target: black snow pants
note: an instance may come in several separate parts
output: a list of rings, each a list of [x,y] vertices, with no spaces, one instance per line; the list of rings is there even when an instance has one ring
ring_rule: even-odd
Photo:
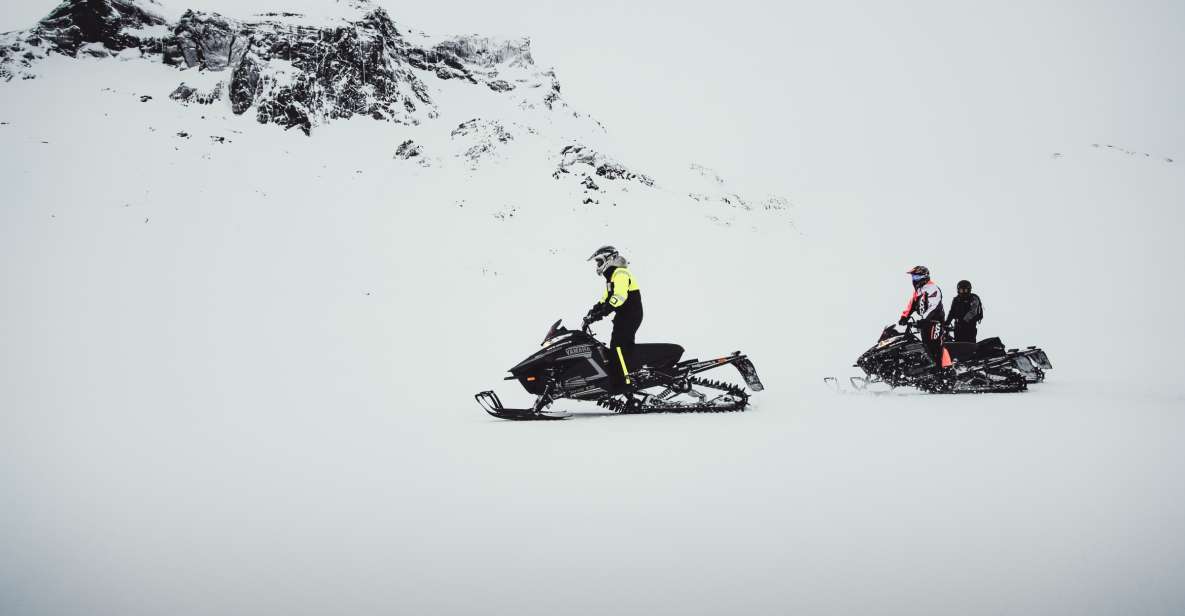
[[[969,342],[974,343],[977,339],[977,325],[974,323],[966,323],[962,321],[956,321],[954,328],[954,339],[958,342]]]
[[[639,305],[637,310],[620,311],[615,315],[610,344],[610,384],[618,391],[622,389],[625,383],[627,373],[638,368],[635,364],[635,337],[642,321],[642,312]]]
[[[935,320],[922,320],[918,322],[918,334],[926,351],[933,360],[937,367],[942,367],[942,322]]]

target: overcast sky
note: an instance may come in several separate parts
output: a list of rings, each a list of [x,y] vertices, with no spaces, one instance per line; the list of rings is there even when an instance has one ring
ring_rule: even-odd
[[[863,181],[905,190],[922,178],[955,177],[981,169],[986,157],[1004,157],[1017,139],[1047,143],[1051,152],[1107,141],[1142,151],[1185,158],[1185,70],[1185,3],[1175,0],[1129,3],[1096,1],[992,3],[931,0],[896,3],[861,1],[772,3],[750,0],[719,2],[605,0],[597,3],[518,0],[382,3],[398,23],[434,34],[467,33],[531,37],[536,62],[556,69],[570,104],[601,119],[622,143],[624,161],[652,161],[679,152],[726,174],[795,196],[842,192],[857,168]],[[270,9],[316,10],[325,0],[162,0],[173,11],[187,7],[239,16]],[[0,30],[24,29],[56,5],[56,1],[5,0]]]

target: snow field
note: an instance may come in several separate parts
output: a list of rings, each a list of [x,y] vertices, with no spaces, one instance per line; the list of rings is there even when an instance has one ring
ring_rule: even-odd
[[[471,109],[442,94],[440,126],[401,127],[362,119],[331,125],[307,138],[213,107],[177,105],[166,96],[184,76],[147,62],[51,59],[38,80],[5,84],[0,113],[0,165],[6,197],[0,212],[0,271],[6,291],[0,310],[0,550],[0,612],[7,614],[513,613],[909,613],[1173,614],[1185,609],[1185,502],[1180,489],[1183,417],[1174,353],[1185,337],[1179,317],[1182,170],[1113,156],[1085,145],[1059,158],[996,159],[996,179],[964,188],[976,201],[937,222],[932,244],[917,243],[907,203],[948,199],[948,186],[918,187],[919,194],[853,192],[797,200],[793,221],[695,203],[673,179],[655,189],[611,184],[594,208],[544,163],[552,135],[517,138],[476,171],[457,163],[427,167],[391,158],[399,142],[414,137],[430,155],[458,163],[447,128],[479,115],[540,121],[476,98]],[[573,325],[600,293],[587,253],[608,242],[631,258],[647,299],[642,341],[676,341],[701,358],[743,349],[768,387],[745,414],[580,418],[538,424],[501,423],[482,414],[471,394],[494,386],[508,404],[527,399],[501,376],[534,347],[555,317]],[[1001,335],[1008,345],[1041,344],[1055,363],[1049,382],[1014,396],[836,396],[821,388],[821,376],[841,374],[906,300],[906,267],[928,264],[947,293],[967,276],[987,303],[982,335]]]

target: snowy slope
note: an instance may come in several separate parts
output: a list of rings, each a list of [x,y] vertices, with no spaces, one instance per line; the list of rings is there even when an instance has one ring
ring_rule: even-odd
[[[184,71],[138,52],[114,57],[46,55],[29,66],[37,78],[0,83],[0,274],[6,297],[0,308],[0,550],[0,614],[518,613],[915,613],[1173,614],[1185,609],[1185,499],[1180,490],[1184,421],[1173,353],[1185,340],[1179,316],[1185,174],[1180,163],[1079,144],[1059,153],[981,160],[982,184],[962,187],[975,202],[941,216],[931,245],[912,240],[917,220],[867,185],[807,203],[746,195],[703,166],[680,163],[685,176],[633,168],[626,152],[608,151],[606,129],[574,109],[524,105],[516,94],[416,69],[437,114],[416,124],[357,117],[320,119],[309,135],[235,111],[230,100],[187,104],[168,98],[181,81],[223,79],[218,71]],[[679,341],[693,356],[745,350],[768,386],[746,414],[576,418],[546,425],[499,422],[483,414],[470,396],[490,386],[521,402],[502,372],[531,351],[554,318],[575,322],[598,295],[600,283],[583,258],[604,242],[622,247],[646,290],[645,341]],[[983,334],[1047,348],[1056,367],[1048,382],[1023,395],[944,398],[901,392],[883,396],[835,396],[818,381],[845,368],[897,312],[908,291],[903,270],[921,261],[945,288],[971,277],[988,304]]]

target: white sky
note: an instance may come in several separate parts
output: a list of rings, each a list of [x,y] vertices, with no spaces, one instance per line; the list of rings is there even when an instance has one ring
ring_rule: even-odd
[[[909,192],[922,180],[973,177],[989,158],[1042,155],[1102,141],[1185,160],[1185,73],[1179,69],[1185,50],[1185,4],[1179,1],[994,3],[923,0],[904,4],[863,1],[771,3],[751,0],[716,2],[605,0],[597,3],[518,0],[404,3],[383,2],[396,22],[435,34],[468,33],[531,37],[537,63],[555,67],[570,104],[601,119],[622,144],[621,158],[648,166],[674,152],[719,169],[726,177],[751,180],[794,198],[843,194],[852,181],[873,184],[882,190]],[[315,11],[326,2],[313,0],[163,0],[168,9],[194,8],[241,16],[265,10]],[[56,5],[56,1],[4,0],[0,31],[26,28]],[[1049,152],[1009,152],[1010,142],[1047,141]]]

